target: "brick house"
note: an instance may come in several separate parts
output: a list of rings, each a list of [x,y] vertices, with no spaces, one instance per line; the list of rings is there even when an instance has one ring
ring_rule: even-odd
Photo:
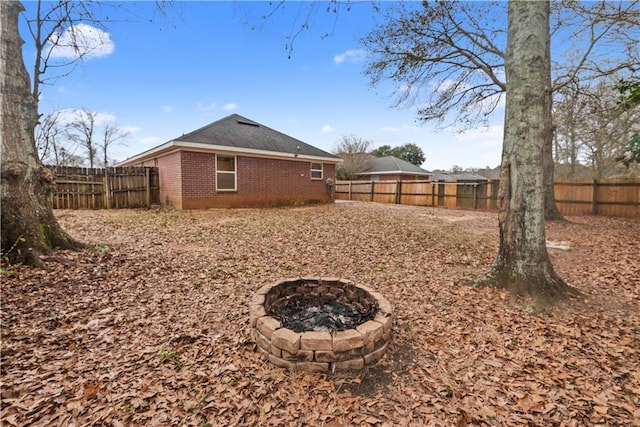
[[[338,157],[237,114],[233,114],[123,161],[117,166],[156,166],[159,170],[161,203],[180,209],[218,208],[223,207],[260,207],[304,203],[329,203],[334,201],[332,184],[335,180],[335,166],[343,160]]]
[[[373,157],[370,159],[369,168],[358,175],[358,179],[375,181],[382,180],[429,180],[431,173],[413,164],[393,156],[387,156],[383,157]]]

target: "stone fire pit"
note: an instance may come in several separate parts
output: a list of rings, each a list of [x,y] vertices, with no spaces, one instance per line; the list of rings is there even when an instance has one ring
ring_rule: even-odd
[[[250,305],[251,334],[261,352],[274,364],[291,369],[317,372],[341,370],[358,370],[375,363],[383,356],[391,336],[392,308],[389,302],[379,293],[368,287],[333,278],[299,278],[285,280],[264,286],[258,290]]]

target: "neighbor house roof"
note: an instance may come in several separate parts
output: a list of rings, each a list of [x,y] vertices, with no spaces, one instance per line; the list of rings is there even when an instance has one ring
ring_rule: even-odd
[[[476,173],[470,172],[451,173],[449,172],[435,171],[431,173],[431,180],[435,181],[442,180],[468,181],[487,181],[487,178],[483,176]]]
[[[429,172],[413,164],[393,156],[386,156],[384,157],[372,157],[370,167],[364,172],[358,174],[361,175],[374,175],[397,174],[406,174],[430,176]]]
[[[142,160],[179,149],[193,149],[201,151],[231,152],[262,157],[296,158],[338,163],[342,161],[339,157],[292,137],[237,114],[232,114],[214,122],[165,143],[126,160],[121,165],[138,162]]]

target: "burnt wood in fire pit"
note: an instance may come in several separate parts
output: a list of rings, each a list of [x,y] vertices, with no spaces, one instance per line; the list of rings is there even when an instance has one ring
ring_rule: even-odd
[[[282,323],[283,327],[291,329],[296,332],[313,331],[324,331],[328,332],[352,329],[365,322],[373,319],[378,306],[372,303],[368,311],[361,305],[348,305],[338,300],[321,295],[311,299],[306,299],[300,295],[293,295],[273,303],[270,310],[271,315]]]

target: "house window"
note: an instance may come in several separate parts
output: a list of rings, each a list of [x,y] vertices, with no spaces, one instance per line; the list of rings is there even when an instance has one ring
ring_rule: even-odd
[[[216,190],[221,191],[236,191],[236,156],[220,156],[219,154],[216,158]]]
[[[311,163],[311,179],[322,179],[323,175],[323,164],[321,163]]]

